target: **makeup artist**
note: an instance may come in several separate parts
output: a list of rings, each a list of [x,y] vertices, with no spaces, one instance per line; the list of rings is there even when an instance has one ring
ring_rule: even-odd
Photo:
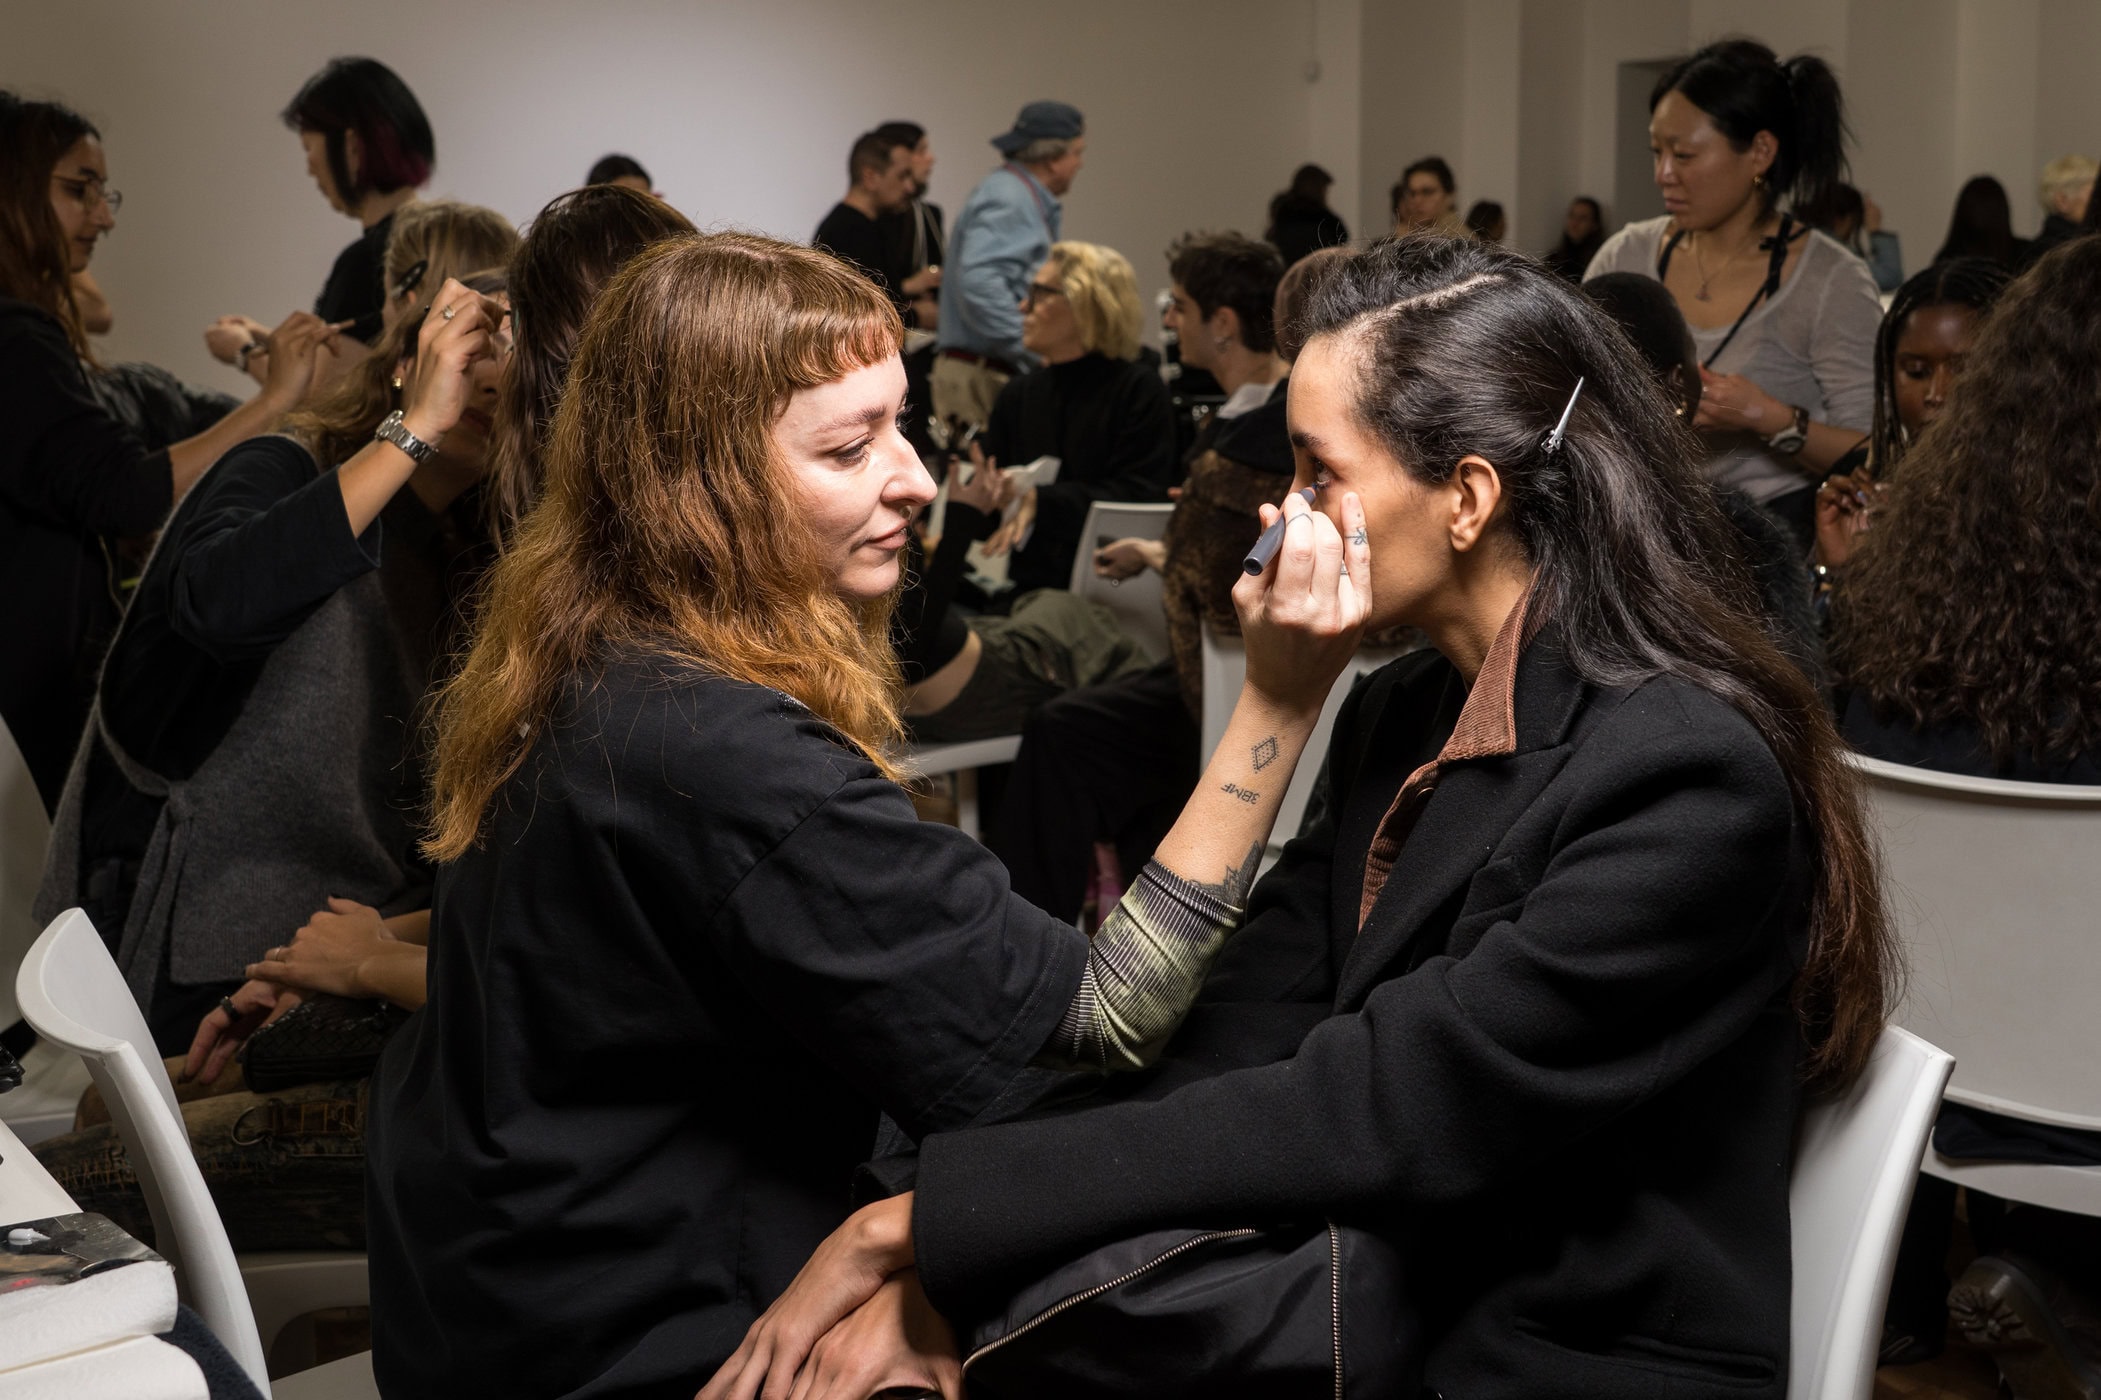
[[[1355,641],[1365,599],[1343,572],[1343,534],[1299,501],[1279,565],[1241,587],[1250,676],[1216,762],[1185,816],[1093,940],[1011,895],[999,861],[956,829],[919,821],[899,780],[896,670],[885,624],[911,520],[936,489],[897,427],[905,391],[899,314],[875,285],[829,255],[747,234],[669,238],[641,254],[610,283],[589,315],[545,455],[544,493],[490,573],[474,645],[437,705],[434,810],[427,850],[439,862],[427,1005],[387,1046],[368,1126],[374,1370],[389,1397],[526,1392],[542,1396],[691,1394],[846,1211],[850,1177],[885,1111],[912,1135],[963,1125],[994,1106],[1025,1066],[1134,1069],[1157,1056],[1241,906],[1293,765]],[[534,1318],[532,1346],[519,1346],[518,1317]]]
[[[1479,1400],[1542,1396],[1781,1400],[1786,1388],[1790,1286],[1787,1161],[1804,1085],[1838,1086],[1858,1072],[1882,1027],[1893,948],[1858,790],[1821,696],[1774,646],[1713,496],[1695,485],[1695,450],[1643,362],[1597,307],[1534,260],[1471,241],[1416,235],[1355,256],[1317,282],[1288,393],[1299,483],[1362,504],[1374,626],[1418,625],[1434,644],[1377,672],[1342,709],[1329,752],[1330,807],[1266,879],[1156,1071],[1106,1087],[1102,1102],[924,1138],[913,1189],[864,1208],[828,1240],[701,1397],[746,1400],[757,1392],[829,1400],[902,1384],[954,1389],[955,1361],[925,1302],[959,1325],[997,1314],[1016,1289],[1089,1252],[1152,1231],[1338,1221],[1389,1240],[1424,1311],[1376,1326],[1432,1391]],[[1135,1295],[1111,1346],[1074,1327],[1063,1344],[1117,1393],[1205,1395],[1235,1392],[1237,1347],[1260,1350],[1259,1328],[1220,1315],[1214,1371],[1155,1374]],[[1192,1360],[1165,1330],[1157,1350]]]
[[[1816,487],[1841,456],[1865,439],[1873,419],[1873,349],[1881,317],[1877,286],[1861,260],[1781,207],[1814,207],[1845,172],[1842,93],[1829,66],[1810,55],[1782,61],[1754,40],[1730,40],[1704,48],[1667,71],[1651,93],[1650,143],[1666,216],[1629,225],[1604,243],[1585,276],[1627,271],[1659,280],[1671,291],[1693,333],[1703,368],[1703,391],[1695,424],[1710,446],[1707,476],[1717,484],[1740,489],[1787,524],[1807,551],[1813,535]]]

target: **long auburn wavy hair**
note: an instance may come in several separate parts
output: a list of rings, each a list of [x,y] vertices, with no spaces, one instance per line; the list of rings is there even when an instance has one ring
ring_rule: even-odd
[[[1305,335],[1341,337],[1358,365],[1355,413],[1413,477],[1439,483],[1470,452],[1494,461],[1508,492],[1512,525],[1533,573],[1531,616],[1557,620],[1567,662],[1586,681],[1604,687],[1632,686],[1655,676],[1673,676],[1708,692],[1744,715],[1773,752],[1788,782],[1798,818],[1811,835],[1815,861],[1807,958],[1793,985],[1794,1006],[1808,1046],[1805,1078],[1819,1088],[1842,1084],[1860,1070],[1884,1024],[1900,963],[1859,784],[1823,698],[1778,643],[1777,625],[1765,621],[1748,562],[1698,469],[1699,449],[1627,337],[1581,292],[1528,257],[1467,239],[1416,233],[1322,268],[1299,321]],[[1544,442],[1582,380],[1562,449],[1549,454]]]
[[[436,762],[425,852],[436,861],[455,860],[477,844],[501,788],[522,765],[569,679],[589,675],[615,650],[644,650],[667,661],[774,688],[803,704],[858,746],[885,775],[897,778],[899,672],[887,638],[892,599],[856,604],[838,596],[796,516],[792,484],[770,435],[793,393],[825,384],[899,352],[904,328],[888,297],[830,255],[752,234],[720,233],[668,238],[634,257],[599,294],[577,347],[544,458],[544,492],[489,575],[474,644],[436,703]]]
[[[455,278],[490,296],[506,290],[501,269],[518,245],[517,233],[502,215],[482,207],[444,200],[406,206],[397,216],[383,259],[388,296],[419,260],[426,266],[414,289],[425,312],[448,278]],[[323,465],[337,465],[365,446],[382,420],[401,403],[394,382],[404,363],[413,360],[423,316],[410,312],[385,329],[370,350],[318,399],[287,416],[282,429],[303,440]]]
[[[599,184],[560,194],[536,215],[510,259],[507,277],[513,312],[514,353],[505,368],[501,408],[493,428],[487,501],[491,533],[499,544],[536,501],[541,489],[540,463],[571,360],[590,307],[605,283],[635,254],[659,239],[696,231],[687,218],[660,199],[619,185]]]
[[[1832,600],[1832,658],[1838,678],[1861,692],[1882,719],[1904,719],[1919,728],[1950,722],[1974,723],[1998,763],[2026,752],[2047,763],[2101,748],[2101,315],[2101,237],[2088,236],[2058,246],[2009,287],[1978,328],[1965,370],[1943,414],[1914,444]]]

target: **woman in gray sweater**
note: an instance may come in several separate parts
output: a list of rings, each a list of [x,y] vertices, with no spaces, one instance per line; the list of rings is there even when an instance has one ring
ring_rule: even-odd
[[[1630,225],[1604,243],[1586,275],[1631,271],[1663,282],[1684,313],[1702,358],[1704,390],[1694,423],[1712,446],[1707,475],[1717,484],[1737,487],[1790,524],[1807,547],[1813,524],[1815,487],[1836,461],[1868,433],[1873,411],[1873,346],[1881,315],[1877,289],[1867,269],[1838,243],[1779,210],[1782,199],[1806,204],[1842,175],[1844,124],[1840,91],[1828,65],[1805,55],[1783,63],[1762,44],[1741,39],[1708,46],[1668,71],[1651,96],[1651,144],[1666,216]]]

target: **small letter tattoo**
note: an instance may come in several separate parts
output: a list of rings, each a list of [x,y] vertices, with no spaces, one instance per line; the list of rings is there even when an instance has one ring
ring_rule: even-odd
[[[1226,793],[1234,796],[1246,804],[1253,805],[1259,800],[1260,796],[1258,792],[1240,787],[1232,783],[1228,783],[1223,786],[1222,790]]]
[[[1279,746],[1275,736],[1269,736],[1254,746],[1251,755],[1252,764],[1255,770],[1259,771],[1265,768],[1279,756]]]

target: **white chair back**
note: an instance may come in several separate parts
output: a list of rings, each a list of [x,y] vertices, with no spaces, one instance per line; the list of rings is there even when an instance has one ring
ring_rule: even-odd
[[[172,1086],[142,1014],[96,929],[83,911],[74,908],[60,915],[36,940],[20,968],[15,990],[23,1013],[40,1036],[82,1056],[101,1091],[139,1183],[155,1227],[157,1250],[174,1265],[184,1298],[265,1394],[270,1388],[251,1306],[230,1243],[191,1149]]]
[[[0,1030],[22,1018],[14,996],[15,973],[39,932],[30,912],[41,878],[51,827],[39,792],[27,765],[5,725],[0,720]]]
[[[1872,1390],[1882,1317],[1903,1225],[1927,1139],[1954,1061],[1944,1051],[1893,1025],[1883,1032],[1861,1077],[1841,1095],[1808,1105],[1800,1120],[1789,1185],[1793,1273],[1788,1397],[1792,1400],[1867,1400]]]
[[[1275,824],[1264,862],[1264,870],[1275,860],[1283,845],[1297,835],[1328,747],[1337,714],[1354,681],[1407,653],[1407,649],[1363,648],[1336,680],[1288,788]],[[1224,733],[1245,679],[1247,655],[1240,636],[1220,636],[1206,623],[1202,635],[1203,696],[1200,729],[1202,744],[1200,762],[1207,764]]]
[[[2101,788],[1980,779],[1855,758],[1866,779],[1884,851],[1892,908],[1909,960],[1908,986],[1895,1021],[1954,1054],[1958,1066],[1946,1097],[1974,1108],[2069,1128],[2101,1130],[2101,1077],[2093,1069],[2093,1007],[2101,1003]]]
[[[1154,660],[1163,660],[1170,654],[1160,574],[1149,569],[1134,577],[1116,583],[1095,574],[1092,557],[1101,546],[1123,538],[1161,539],[1174,507],[1172,503],[1126,503],[1097,501],[1091,504],[1075,557],[1069,588],[1074,594],[1106,606],[1130,635],[1140,641]]]

